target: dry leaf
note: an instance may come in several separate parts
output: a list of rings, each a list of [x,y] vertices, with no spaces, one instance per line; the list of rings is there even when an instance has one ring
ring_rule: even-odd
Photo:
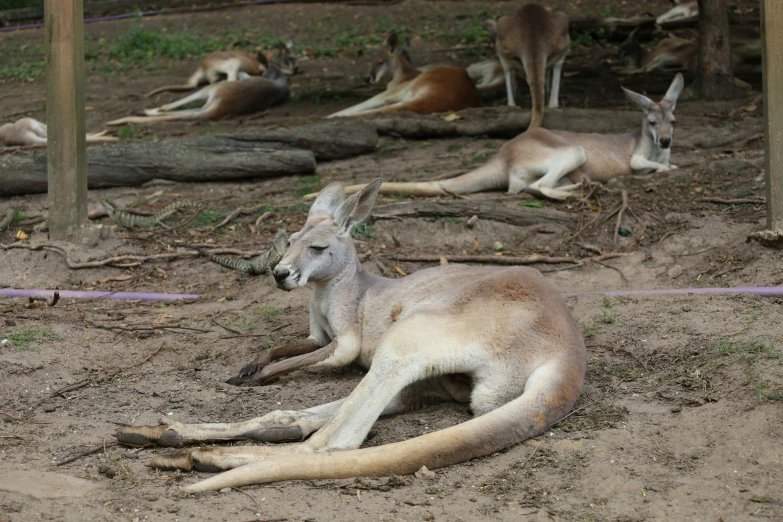
[[[152,320],[152,323],[160,325],[161,324],[165,324],[169,318],[171,318],[172,317],[164,313],[157,317]]]
[[[470,217],[466,223],[467,228],[473,228],[479,219],[477,215],[472,215],[474,216]]]
[[[392,270],[396,273],[402,277],[404,277],[408,275],[397,265],[395,265]]]
[[[440,265],[448,265],[448,261],[446,257],[442,255],[440,257]]]
[[[134,277],[133,276],[129,274],[120,274],[120,275],[109,277],[102,280],[98,281],[99,284],[103,284],[108,282],[113,281],[121,282],[130,280]]]
[[[753,104],[743,107],[744,110],[748,112],[754,112],[757,108],[757,106]]]
[[[571,71],[567,72],[563,72],[562,75],[562,76],[567,78],[570,77],[575,76],[580,74],[580,72],[578,71]]]
[[[426,466],[422,466],[418,471],[414,473],[415,477],[421,479],[433,479],[436,477],[436,473],[429,470]]]
[[[444,121],[454,121],[462,119],[462,116],[458,115],[455,113],[451,113],[445,116],[441,116]]]
[[[479,239],[476,237],[474,237],[474,242],[470,250],[470,252],[471,254],[475,252],[476,252],[480,245]]]
[[[29,238],[29,235],[24,232],[24,231],[20,229],[15,236],[17,240],[25,240]]]

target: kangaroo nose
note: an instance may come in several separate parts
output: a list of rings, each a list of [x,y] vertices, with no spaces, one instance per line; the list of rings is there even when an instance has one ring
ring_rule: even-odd
[[[665,149],[669,147],[671,144],[671,138],[662,138],[664,137],[660,138],[660,143],[661,147]]]
[[[273,274],[275,281],[279,284],[286,280],[290,274],[289,270],[282,268],[278,267],[274,269]]]
[[[366,76],[364,79],[365,83],[367,84],[371,84],[372,81],[372,77],[370,76]]]

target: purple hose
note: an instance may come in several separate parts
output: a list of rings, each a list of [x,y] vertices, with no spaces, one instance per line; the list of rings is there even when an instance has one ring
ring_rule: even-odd
[[[108,16],[84,19],[84,23],[88,23],[112,20],[125,19],[137,16],[136,14],[121,14],[117,15],[112,15]],[[0,28],[0,32],[16,30],[37,28],[44,27],[45,23],[35,23],[37,24],[32,24]],[[164,10],[156,10],[143,12],[139,16],[152,16],[164,13]]]
[[[162,301],[167,301],[183,299],[195,299],[201,296],[194,294],[167,294],[153,293],[119,292],[81,291],[57,290],[61,298],[86,299],[96,299],[105,298],[135,300]],[[0,297],[42,297],[51,298],[55,290],[2,289],[0,289]]]
[[[706,294],[713,295],[738,294],[752,294],[771,297],[779,297],[783,296],[783,287],[778,286],[776,287],[750,287],[728,288],[698,288],[676,289],[644,290],[631,290],[596,292],[587,292],[565,293],[564,296],[595,295],[619,296],[640,295],[644,296],[659,295],[678,295],[689,294],[702,295]]]

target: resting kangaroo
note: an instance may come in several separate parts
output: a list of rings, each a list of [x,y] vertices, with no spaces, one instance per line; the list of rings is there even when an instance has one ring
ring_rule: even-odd
[[[296,74],[298,69],[293,51],[293,41],[289,39],[285,44],[281,44],[279,51],[275,55],[271,52],[253,54],[240,50],[212,52],[203,59],[198,67],[185,84],[181,85],[169,85],[158,88],[150,92],[147,96],[151,97],[159,93],[169,91],[188,91],[193,90],[204,84],[214,84],[224,79],[228,81],[237,81],[241,72],[251,76],[261,75],[266,69],[266,64],[270,60],[285,74],[289,76]]]
[[[47,125],[31,118],[21,118],[15,122],[6,124],[0,126],[0,143],[4,143],[7,146],[15,146],[38,147],[47,145]],[[86,138],[87,143],[101,143],[118,141],[118,138],[104,135],[107,131],[103,131],[98,133],[87,133]]]
[[[157,457],[152,466],[231,471],[184,488],[187,493],[285,480],[409,474],[423,467],[439,468],[496,452],[541,433],[568,414],[580,394],[586,367],[586,353],[580,330],[564,301],[537,270],[525,267],[481,267],[450,265],[423,270],[396,281],[364,272],[349,232],[369,216],[381,182],[378,178],[359,193],[346,199],[341,184],[328,185],[313,204],[303,229],[291,236],[290,246],[273,273],[279,287],[289,291],[306,285],[314,289],[310,303],[310,338],[300,351],[311,353],[267,366],[242,380],[253,380],[281,373],[273,368],[288,364],[288,370],[304,366],[339,367],[355,361],[369,370],[348,398],[299,411],[278,411],[237,424],[167,424],[119,429],[117,439],[129,443],[156,442],[167,446],[213,440],[252,439],[270,441],[311,436],[306,441],[286,446],[243,446],[208,448]],[[444,399],[469,403],[476,418],[455,426],[398,443],[363,449],[359,448],[378,417]]]
[[[483,166],[457,177],[440,181],[385,183],[381,186],[380,193],[419,196],[438,196],[453,193],[468,193],[504,189],[513,194],[525,191],[557,200],[567,199],[584,178],[604,182],[617,177],[637,173],[669,171],[678,167],[669,164],[675,119],[673,113],[684,82],[682,75],[678,73],[661,102],[655,103],[647,97],[623,88],[628,98],[644,111],[645,115],[640,130],[625,134],[605,134],[583,133],[538,128],[530,129],[503,145],[496,155]],[[575,184],[563,187],[555,187],[565,175]],[[345,188],[349,194],[359,191],[366,185],[352,185]],[[311,194],[305,197],[309,199],[317,195]]]
[[[502,16],[495,22],[487,22],[488,29],[496,34],[496,51],[506,79],[508,106],[515,106],[513,74],[515,70],[522,69],[530,90],[532,101],[532,115],[530,128],[539,127],[543,121],[544,111],[545,83],[551,83],[549,109],[558,107],[560,79],[563,65],[570,45],[568,16],[560,12],[550,13],[540,5],[532,3],[520,8],[514,16]]]
[[[674,7],[656,18],[656,23],[660,25],[660,24],[690,20],[698,17],[699,12],[698,1],[696,0],[672,0]]]
[[[285,75],[273,65],[268,65],[262,76],[248,76],[240,72],[240,80],[223,82],[210,85],[191,95],[158,108],[145,110],[146,116],[131,116],[111,121],[105,124],[111,126],[132,123],[148,123],[179,120],[214,120],[229,116],[248,114],[260,111],[283,102],[289,97],[290,93],[288,81]],[[201,108],[175,110],[197,101],[205,101]]]
[[[366,101],[333,114],[327,117],[364,116],[374,114],[407,111],[424,114],[461,110],[472,107],[480,107],[482,103],[478,90],[465,70],[459,67],[437,66],[423,71],[413,66],[407,53],[406,45],[401,43],[396,33],[392,32],[384,42],[379,60],[372,67],[367,83],[377,83],[391,73],[392,78],[384,92],[373,97]]]

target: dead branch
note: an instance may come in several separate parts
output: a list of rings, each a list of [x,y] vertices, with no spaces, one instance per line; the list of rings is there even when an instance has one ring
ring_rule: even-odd
[[[18,417],[15,416],[2,411],[0,411],[0,415],[6,416],[7,417],[13,420],[21,422],[25,422],[26,421],[22,418]]]
[[[699,198],[697,201],[702,202],[707,202],[711,203],[731,205],[744,204],[765,204],[766,200],[764,197],[752,198],[726,199],[714,197]]]
[[[91,326],[97,328],[112,331],[116,330],[130,332],[140,331],[167,330],[184,330],[193,331],[199,333],[210,333],[212,330],[183,326],[178,324],[164,325],[140,326],[107,325],[96,323],[85,319],[85,322]]]
[[[627,190],[623,189],[621,193],[622,197],[622,203],[620,209],[619,209],[612,242],[616,244],[619,236],[619,230],[622,224],[622,220],[625,212],[628,207],[628,195]]]
[[[54,464],[54,466],[61,466],[75,461],[81,458],[104,451],[105,452],[106,448],[113,447],[119,444],[115,441],[107,444],[104,444],[96,448],[81,453],[73,456],[63,461]]]
[[[410,217],[463,217],[468,219],[475,215],[482,219],[502,222],[519,226],[528,226],[548,223],[572,227],[577,221],[576,216],[562,211],[528,207],[510,206],[495,202],[484,200],[463,200],[457,201],[435,200],[412,200],[401,203],[396,203],[376,207],[373,213],[373,219],[394,219]]]

